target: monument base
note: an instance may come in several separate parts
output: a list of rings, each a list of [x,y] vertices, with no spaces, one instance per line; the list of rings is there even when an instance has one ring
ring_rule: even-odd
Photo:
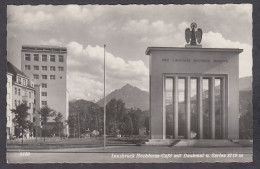
[[[214,139],[182,139],[184,140],[180,140],[176,145],[175,143],[175,147],[239,147],[240,145],[231,141],[232,140],[228,140],[222,139],[224,140],[218,139],[220,140]]]
[[[144,144],[149,145],[170,145],[174,143],[180,141],[176,139],[149,139],[149,141]]]
[[[220,140],[216,139],[149,139],[149,141],[144,144],[149,145],[162,145],[166,146],[183,147],[240,147],[241,145],[237,143],[233,140],[229,140],[223,139],[224,140],[218,139]]]

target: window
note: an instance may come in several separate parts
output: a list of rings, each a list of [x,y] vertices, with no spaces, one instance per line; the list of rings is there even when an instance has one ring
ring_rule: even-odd
[[[42,92],[42,96],[47,96],[47,92]]]
[[[60,79],[62,79],[62,76],[60,76]]]
[[[55,80],[55,75],[50,75],[50,79],[53,80]]]
[[[64,71],[64,67],[58,67],[59,72],[60,71]]]
[[[34,118],[33,116],[33,122],[37,121],[36,120],[35,116]]]
[[[25,65],[25,70],[31,70],[31,69],[30,65]]]
[[[42,79],[47,79],[47,75],[42,75]]]
[[[50,66],[50,71],[55,71],[55,66]]]
[[[15,95],[17,95],[17,88],[15,88]]]
[[[42,55],[42,61],[47,62],[47,55]]]
[[[42,88],[47,88],[47,84],[46,83],[42,83]]]
[[[50,55],[50,60],[51,62],[55,62],[55,55]]]
[[[38,54],[34,54],[34,61],[39,61],[39,55]]]
[[[18,95],[20,95],[20,89],[18,89]]]
[[[31,92],[29,92],[29,98],[31,98]]]
[[[18,77],[18,83],[21,84],[21,79],[22,78]]]
[[[47,71],[47,66],[42,66],[42,70]]]
[[[36,99],[34,99],[34,104],[36,104]],[[35,109],[34,110],[35,112]]]
[[[18,101],[18,105],[20,105],[20,101]]]
[[[47,105],[47,101],[42,101],[42,105],[46,106]]]
[[[39,66],[34,66],[34,70],[39,70]]]
[[[25,59],[26,61],[30,61],[31,60],[30,55],[31,54],[25,54]]]
[[[63,55],[59,55],[58,58],[59,56],[59,62],[64,62],[64,58]]]
[[[29,103],[29,109],[31,109],[31,103]]]
[[[27,80],[23,79],[23,85],[26,86],[26,81]]]
[[[15,106],[17,106],[17,100],[15,100]]]
[[[33,77],[35,79],[39,79],[39,75],[38,74],[34,74]]]

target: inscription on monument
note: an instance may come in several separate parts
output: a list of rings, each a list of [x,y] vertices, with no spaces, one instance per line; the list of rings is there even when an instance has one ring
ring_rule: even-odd
[[[211,63],[209,62],[218,63],[228,63],[228,60],[226,59],[218,59],[220,60],[216,59],[212,60],[206,59],[190,59],[180,58],[172,59],[166,58],[162,58],[162,62],[183,62],[188,63],[186,62],[199,63]]]

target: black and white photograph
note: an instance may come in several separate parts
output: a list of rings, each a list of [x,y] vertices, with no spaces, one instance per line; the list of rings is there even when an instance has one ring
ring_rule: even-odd
[[[7,5],[7,35],[6,132],[6,162],[10,164],[41,163],[217,163],[246,163],[253,162],[253,103],[252,72],[253,58],[252,54],[253,42],[252,34],[253,24],[253,4],[191,4],[179,5],[175,4],[161,5],[83,5],[69,4],[67,5]]]

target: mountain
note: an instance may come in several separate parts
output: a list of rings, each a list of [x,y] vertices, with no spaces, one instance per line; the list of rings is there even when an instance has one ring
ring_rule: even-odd
[[[71,100],[69,103],[69,114],[72,115],[77,114],[79,112],[88,112],[89,108],[89,107],[93,107],[97,109],[100,107],[97,104],[90,101],[85,100],[81,99],[82,100]]]
[[[139,108],[142,110],[148,110],[149,106],[149,93],[145,91],[140,90],[140,89],[129,84],[126,84],[126,85],[119,89],[117,89],[112,92],[108,95],[106,97],[106,102],[108,103],[111,99],[115,98],[116,99],[122,99],[125,104],[126,108]],[[98,105],[102,107],[103,107],[104,101],[102,98],[101,100],[97,102]]]
[[[252,76],[248,76],[246,77],[240,78],[239,81],[239,91],[248,91],[252,90]]]

